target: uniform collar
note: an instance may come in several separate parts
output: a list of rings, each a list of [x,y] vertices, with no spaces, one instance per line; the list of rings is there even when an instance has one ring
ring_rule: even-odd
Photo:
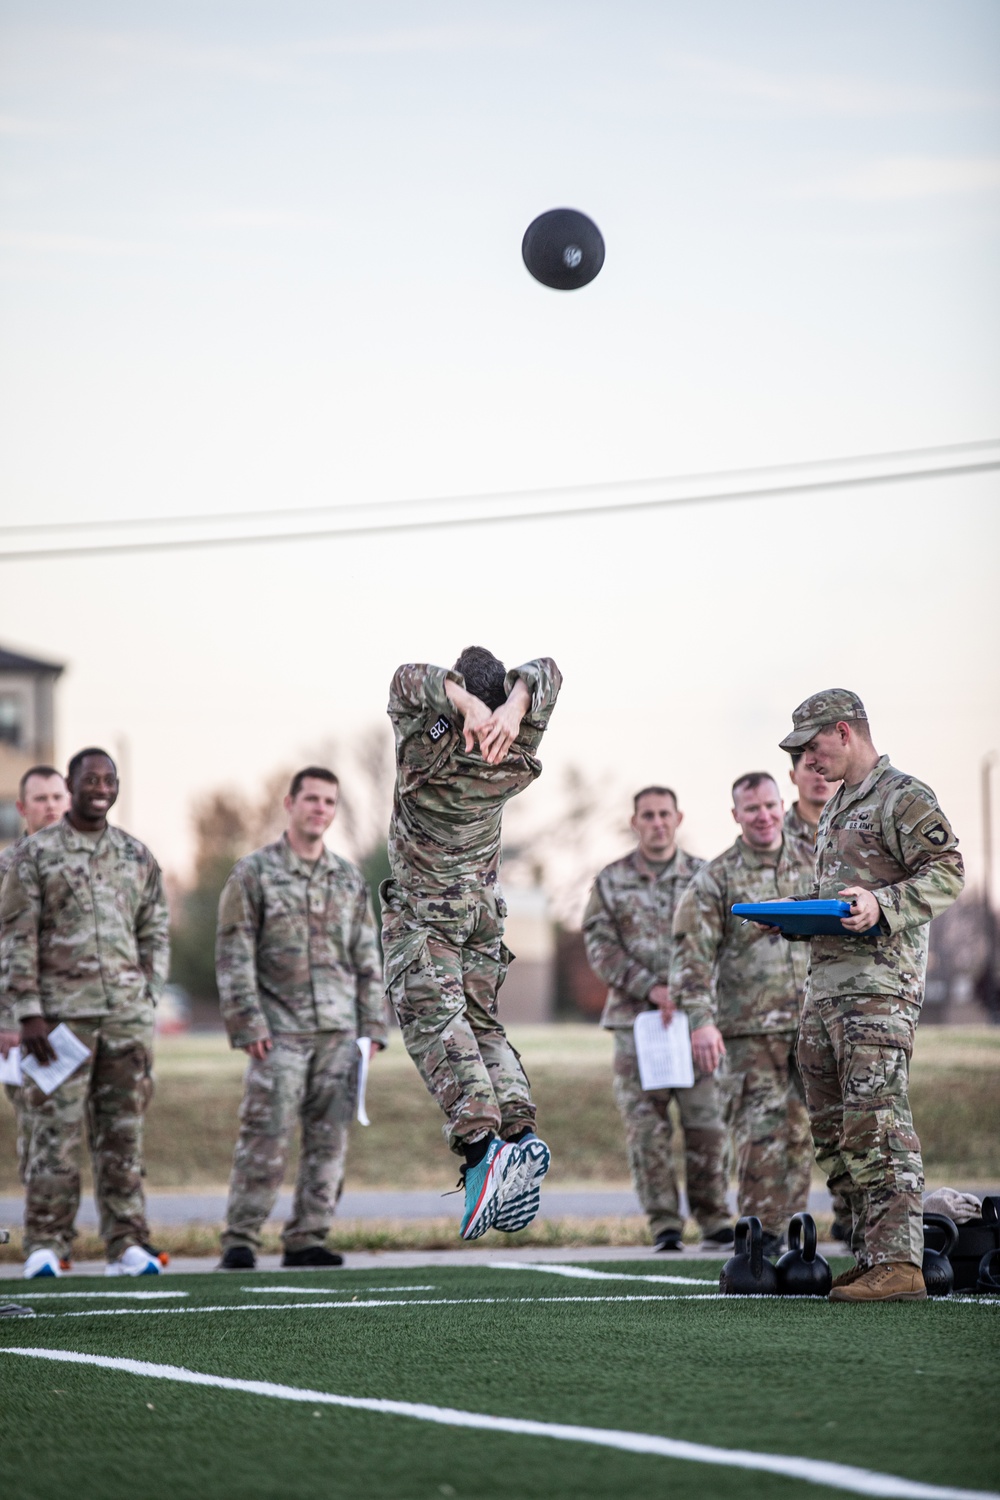
[[[68,814],[64,814],[59,825],[65,846],[70,850],[81,851],[92,854],[105,846],[105,840],[112,846],[117,844],[119,830],[109,823],[96,841],[91,837],[77,830],[69,821]]]
[[[742,835],[738,836],[733,847],[738,850],[743,861],[749,868],[772,868],[782,863],[786,851],[788,839],[783,832],[782,845],[778,850],[764,851],[758,851],[743,839]]]
[[[662,870],[658,872],[646,861],[639,848],[634,849],[629,857],[633,870],[641,880],[651,883],[655,883],[676,873],[679,867],[682,871],[686,857],[681,849],[675,846],[675,852],[665,864]]]
[[[313,864],[299,856],[291,845],[286,831],[281,837],[279,844],[284,862],[290,872],[303,876],[306,880],[310,880],[317,874],[326,872],[332,865],[332,856],[325,844],[319,859]]]
[[[871,792],[883,774],[891,768],[888,755],[882,755],[864,780],[855,787],[849,788],[842,786],[836,795],[840,800],[836,811],[840,811],[849,806],[867,797]]]

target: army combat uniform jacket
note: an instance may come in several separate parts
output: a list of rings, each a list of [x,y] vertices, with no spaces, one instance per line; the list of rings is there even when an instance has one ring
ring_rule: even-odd
[[[679,849],[658,874],[637,849],[602,869],[594,883],[582,922],[588,960],[593,971],[610,987],[600,1024],[607,1029],[631,1028],[638,1014],[653,1007],[647,996],[654,986],[668,983],[672,945],[672,919],[681,895],[704,862]]]
[[[2,960],[0,960],[0,1032],[5,1031],[9,1032],[18,1030],[18,1025],[7,990]],[[21,845],[25,842],[27,835],[23,835],[0,853],[0,889]]]
[[[866,779],[856,787],[841,786],[822,811],[817,838],[815,894],[822,899],[835,899],[841,889],[855,884],[873,891],[881,909],[878,933],[870,937],[851,934],[813,937],[806,945],[810,951],[809,995],[821,999],[860,994],[893,994],[919,1005],[922,999],[927,958],[928,922],[954,902],[964,885],[964,867],[955,836],[932,791],[924,783],[893,768],[883,755]]]
[[[768,932],[731,914],[732,904],[804,897],[812,884],[812,857],[799,840],[785,837],[779,852],[754,850],[740,836],[729,849],[698,871],[680,900],[674,919],[670,987],[674,999],[687,1013],[692,1030],[715,1023],[724,1038],[794,1031],[798,1022],[808,962],[803,945],[787,944],[777,931]]]
[[[66,818],[41,830],[21,843],[2,886],[0,961],[13,1011],[18,1023],[34,1015],[62,1021],[113,1016],[118,1021],[147,1022],[167,980],[169,956],[169,923],[159,867],[147,847],[123,830],[109,825],[97,839],[78,832]]]
[[[387,1033],[380,964],[371,905],[365,879],[357,867],[326,849],[314,864],[298,857],[285,836],[237,862],[220,896],[216,949],[216,971],[223,1019],[234,1049],[283,1033],[341,1032],[365,1036],[385,1045]]]
[[[391,683],[388,711],[395,735],[397,774],[388,848],[392,876],[383,890],[383,940],[387,985],[414,962],[423,949],[426,928],[434,928],[449,942],[461,947],[476,929],[482,905],[487,904],[501,931],[505,908],[496,885],[501,857],[501,823],[504,804],[542,773],[536,754],[560,690],[561,674],[553,661],[544,657],[508,671],[505,686],[508,695],[519,677],[531,692],[531,702],[513,744],[501,764],[489,766],[476,747],[466,752],[460,719],[445,693],[447,680],[465,686],[459,672],[428,665],[410,664],[399,667]]]
[[[792,804],[786,811],[784,819],[784,833],[786,838],[794,838],[806,846],[811,858],[814,854],[817,830],[800,815],[797,808],[797,804]]]

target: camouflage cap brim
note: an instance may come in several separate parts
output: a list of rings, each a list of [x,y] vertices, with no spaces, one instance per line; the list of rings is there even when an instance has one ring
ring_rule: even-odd
[[[791,731],[779,744],[779,748],[785,751],[793,751],[803,748],[823,726],[817,725]]]

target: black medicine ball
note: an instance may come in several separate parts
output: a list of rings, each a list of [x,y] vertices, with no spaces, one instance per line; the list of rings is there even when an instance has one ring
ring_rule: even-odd
[[[584,286],[597,276],[604,264],[605,246],[601,233],[593,221],[578,210],[560,208],[543,213],[529,225],[522,242],[522,257],[527,268],[533,277],[548,287],[561,290],[572,290]]]

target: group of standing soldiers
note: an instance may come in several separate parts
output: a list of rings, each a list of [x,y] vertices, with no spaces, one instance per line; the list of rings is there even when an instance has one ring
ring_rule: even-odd
[[[683,1226],[672,1156],[668,1093],[641,1090],[632,1026],[643,1009],[687,1013],[697,1083],[679,1094],[690,1205],[707,1242],[732,1242],[726,1198],[730,1131],[736,1142],[739,1210],[761,1218],[769,1251],[778,1249],[788,1216],[807,1203],[813,1150],[842,1209],[857,1263],[833,1290],[842,1301],[922,1296],[921,1162],[907,1099],[908,1064],[922,991],[927,925],[962,889],[962,858],[932,792],[875,752],[861,700],[835,689],[801,704],[781,748],[791,751],[798,801],[786,815],[773,777],[753,772],[733,784],[734,846],[707,864],[677,848],[682,815],[671,789],[647,786],[634,800],[637,849],[598,875],[583,923],[589,958],[610,989],[602,1024],[614,1030],[615,1082],[633,1177],[659,1250],[679,1248]],[[498,878],[503,805],[541,773],[537,752],[562,684],[556,663],[544,657],[510,671],[484,648],[470,647],[452,667],[401,666],[389,689],[397,768],[383,908],[384,987],[370,900],[360,870],[324,847],[337,808],[338,778],[325,767],[305,767],[288,788],[285,835],[237,863],[220,898],[216,961],[221,1007],[231,1044],[249,1057],[223,1239],[223,1269],[251,1269],[284,1174],[292,1131],[302,1128],[302,1151],[292,1214],[283,1231],[284,1265],[339,1265],[325,1242],[343,1182],[348,1127],[354,1112],[359,1040],[374,1054],[387,1044],[386,993],[408,1051],[445,1118],[444,1137],[462,1162],[463,1238],[523,1228],[534,1217],[551,1153],[535,1131],[535,1107],[524,1070],[498,1019],[498,993],[510,961]],[[142,1191],[142,1119],[151,1094],[152,1012],[167,975],[168,923],[159,869],[144,845],[106,821],[118,793],[117,770],[106,752],[88,748],[71,759],[66,788],[34,819],[31,796],[62,781],[51,767],[34,768],[21,788],[27,832],[11,853],[0,899],[0,1046],[50,1061],[52,1027],[67,1020],[88,1049],[88,1062],[50,1095],[29,1080],[16,1092],[25,1205],[25,1275],[58,1275],[70,1262],[84,1132],[89,1141],[109,1273],[155,1274],[161,1259],[150,1244]],[[842,935],[792,944],[773,929],[738,922],[731,905],[818,893],[850,900]]]

